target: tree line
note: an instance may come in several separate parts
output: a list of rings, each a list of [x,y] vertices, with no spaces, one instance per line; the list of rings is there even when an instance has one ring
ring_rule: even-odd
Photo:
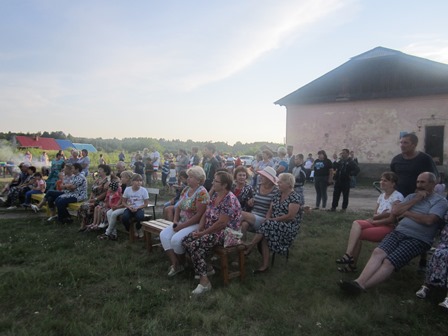
[[[75,143],[82,143],[91,144],[100,152],[110,153],[118,151],[133,152],[140,151],[146,148],[156,148],[160,153],[167,152],[176,153],[179,149],[183,149],[190,151],[192,147],[197,147],[201,150],[208,142],[200,142],[191,140],[183,141],[176,139],[173,140],[138,137],[138,138],[109,139],[76,137],[70,134],[66,135],[63,131],[53,131],[51,132],[45,131],[36,133],[21,133],[7,132],[9,133],[0,132],[0,139],[11,141],[15,135],[34,137],[32,136],[37,136],[58,139],[65,139]],[[261,147],[266,146],[275,151],[282,144],[267,142],[242,143],[238,140],[234,145],[230,145],[222,141],[213,142],[220,153],[227,153],[233,155],[241,155],[243,154],[254,155],[259,152]]]

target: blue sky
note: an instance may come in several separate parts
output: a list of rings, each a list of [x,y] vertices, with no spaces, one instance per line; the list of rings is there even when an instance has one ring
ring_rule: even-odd
[[[28,0],[0,0],[0,131],[29,132],[61,130],[76,136],[109,138],[142,137],[204,141],[245,142],[263,141],[284,142],[286,109],[272,103],[347,61],[352,57],[378,46],[382,46],[448,64],[448,0],[425,1],[289,0],[266,1],[260,0],[195,1],[111,0],[100,1]]]

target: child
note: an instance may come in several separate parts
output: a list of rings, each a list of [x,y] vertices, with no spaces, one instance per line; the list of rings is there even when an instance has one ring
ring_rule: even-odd
[[[108,190],[106,194],[105,200],[103,204],[98,204],[94,209],[94,213],[93,220],[92,224],[87,226],[87,230],[96,230],[107,227],[108,225],[106,222],[105,215],[108,210],[113,208],[116,209],[121,202],[122,195],[119,180],[115,180],[110,182]]]
[[[136,229],[136,233],[139,238],[143,238],[143,233],[140,222],[144,219],[144,208],[148,207],[149,201],[149,197],[148,193],[146,189],[142,187],[143,179],[141,175],[135,174],[132,178],[131,183],[131,187],[127,187],[124,193],[122,198],[125,209],[122,215],[122,222],[125,227],[129,231],[131,223],[131,218],[135,218],[137,222],[135,225]]]
[[[144,176],[145,170],[144,172],[145,167],[144,163],[142,161],[142,156],[138,154],[137,156],[136,154],[136,161],[134,164],[134,173],[139,174],[142,176]]]
[[[437,185],[435,186],[434,191],[436,193],[444,197],[446,197],[445,190],[446,190],[446,186],[444,183],[445,176],[444,173],[440,173],[439,176],[439,180]]]
[[[167,188],[168,191],[169,187],[167,184],[167,179],[169,175],[171,159],[170,161],[169,156],[170,155],[166,154],[164,156],[164,163],[162,167],[162,185]]]
[[[23,204],[21,205],[24,207],[29,207],[31,202],[31,196],[34,194],[42,194],[44,193],[46,188],[46,183],[44,179],[43,181],[42,175],[39,171],[34,174],[33,184],[30,190],[25,192],[25,200]]]
[[[164,204],[163,215],[164,213],[164,219],[171,221],[173,221],[174,217],[175,208],[182,192],[187,185],[187,180],[188,176],[185,170],[181,170],[179,174],[179,179],[181,183],[181,185],[176,187],[176,194],[174,198]]]
[[[169,177],[168,182],[170,189],[170,194],[173,190],[174,192],[174,186],[177,182],[177,177],[176,166],[174,162],[171,162],[170,164]]]

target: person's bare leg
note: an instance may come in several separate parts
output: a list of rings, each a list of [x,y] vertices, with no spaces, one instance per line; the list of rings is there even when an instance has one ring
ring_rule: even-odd
[[[174,266],[177,270],[178,266],[178,259],[173,249],[170,249],[165,251],[170,261],[172,266]]]
[[[383,250],[379,248],[375,248],[371,256],[359,277],[355,281],[364,289],[370,278],[374,277],[375,273],[379,271],[387,255]]]
[[[349,238],[346,251],[347,254],[353,257],[354,256],[354,252],[356,245],[358,242],[362,231],[360,226],[355,220],[352,224],[352,227],[350,231]]]
[[[388,278],[390,277],[394,270],[394,267],[388,259],[384,259],[382,264],[380,268],[368,279],[362,284],[358,281],[357,281],[360,285],[366,289],[373,287],[378,284],[384,281]]]
[[[267,242],[267,241],[264,237],[261,241],[262,260],[262,264],[260,268],[258,269],[261,271],[267,270],[269,267],[270,252],[269,249]]]

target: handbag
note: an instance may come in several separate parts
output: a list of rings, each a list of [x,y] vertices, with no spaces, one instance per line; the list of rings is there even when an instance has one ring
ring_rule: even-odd
[[[225,248],[238,245],[242,243],[241,240],[243,233],[240,231],[234,230],[228,227],[224,229],[224,245],[223,243],[224,248]]]

